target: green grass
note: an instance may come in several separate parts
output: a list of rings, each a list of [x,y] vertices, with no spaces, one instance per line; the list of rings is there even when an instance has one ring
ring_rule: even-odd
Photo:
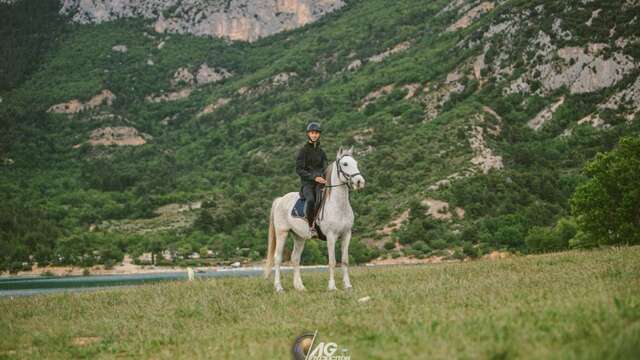
[[[175,282],[96,292],[37,296],[0,300],[0,358],[146,358],[287,359],[293,339],[306,331],[318,330],[321,341],[331,341],[349,349],[352,359],[467,358],[632,358],[640,352],[640,247],[632,247],[512,258],[498,261],[486,260],[436,265],[377,269],[357,268],[352,271],[353,291],[326,292],[327,273],[302,274],[308,291],[300,294],[292,289],[290,273],[284,277],[285,294],[274,294],[271,282],[258,278],[230,278],[188,282]],[[358,299],[370,295],[370,302],[358,303]],[[77,344],[83,338],[89,339],[86,345]]]

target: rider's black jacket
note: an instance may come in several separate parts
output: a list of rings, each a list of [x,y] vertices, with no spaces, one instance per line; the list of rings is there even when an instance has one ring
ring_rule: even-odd
[[[296,160],[296,173],[300,176],[302,184],[314,183],[315,177],[319,176],[323,177],[324,171],[326,166],[327,158],[325,153],[321,147],[319,141],[312,143],[309,141],[299,150]]]

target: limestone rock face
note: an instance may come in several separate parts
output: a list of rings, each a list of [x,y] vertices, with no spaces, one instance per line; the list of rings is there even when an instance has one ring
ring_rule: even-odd
[[[65,103],[61,103],[52,106],[46,111],[52,113],[58,113],[75,114],[87,110],[93,109],[98,107],[104,104],[111,106],[116,97],[111,91],[105,89],[99,94],[95,96],[85,103],[83,103],[76,99],[71,100]]]
[[[196,81],[198,85],[204,85],[221,81],[232,76],[230,72],[225,69],[221,68],[209,68],[207,64],[202,64],[199,69],[196,76]]]
[[[175,86],[182,84],[191,86],[195,84],[200,85],[204,85],[221,81],[232,76],[230,72],[223,68],[211,68],[206,64],[202,64],[195,76],[187,68],[183,67],[179,68],[174,74],[171,84]]]
[[[469,142],[475,156],[471,161],[471,163],[479,168],[483,174],[487,174],[490,170],[494,169],[498,170],[503,169],[503,164],[502,157],[494,154],[491,148],[489,148],[484,137],[484,129],[480,126],[473,126],[470,135]]]
[[[597,50],[591,46],[586,53],[582,47],[572,47],[559,49],[558,54],[566,63],[573,64],[566,68],[567,69],[558,75],[553,69],[553,64],[547,64],[543,65],[539,68],[543,76],[541,80],[544,87],[553,90],[565,85],[569,86],[572,94],[579,93],[587,93],[610,87],[619,81],[635,67],[633,59],[620,53],[614,53],[613,56],[607,59],[597,54]]]
[[[315,21],[324,15],[344,6],[345,0],[276,0],[262,1],[240,0],[219,1],[197,0],[64,0],[60,13],[71,17],[72,21],[79,23],[100,23],[128,17],[141,17],[155,21],[154,28],[157,33],[175,33],[226,38],[232,40],[251,41],[286,30],[293,29]]]
[[[177,69],[171,81],[172,86],[182,85],[181,84],[190,86],[194,84],[194,75],[186,68],[182,67],[178,69]]]
[[[127,53],[128,51],[128,47],[125,45],[117,45],[112,47],[112,50],[118,52]]]
[[[99,145],[112,145],[125,146],[123,145],[135,146],[142,145],[146,143],[145,137],[150,139],[150,136],[145,134],[140,134],[135,128],[129,127],[108,127],[104,128],[99,128],[91,131],[89,143],[94,146]]]
[[[145,101],[157,103],[171,101],[175,101],[180,100],[186,98],[191,94],[192,90],[191,88],[185,88],[177,91],[164,94],[157,94],[146,96]]]

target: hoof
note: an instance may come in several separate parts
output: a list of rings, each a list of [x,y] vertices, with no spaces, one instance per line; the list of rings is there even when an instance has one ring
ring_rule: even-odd
[[[284,292],[284,288],[283,290],[282,286],[276,286],[275,289],[276,292],[280,293]]]
[[[303,292],[307,290],[306,289],[303,285],[302,287],[295,287],[296,290],[299,291]]]
[[[353,287],[350,285],[346,286],[344,288],[345,291],[349,291],[353,290]]]

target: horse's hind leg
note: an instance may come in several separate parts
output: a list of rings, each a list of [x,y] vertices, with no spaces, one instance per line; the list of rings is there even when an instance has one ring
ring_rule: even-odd
[[[349,256],[348,254],[349,244],[351,237],[351,231],[347,231],[342,238],[341,250],[342,256],[341,265],[342,263],[343,281],[345,289],[346,291],[352,288],[350,281],[348,270]]]
[[[301,277],[300,270],[300,265],[301,255],[303,251],[305,243],[305,240],[297,236],[294,236],[294,246],[291,258],[294,267],[293,284],[295,289],[301,291],[305,290]]]
[[[282,261],[283,253],[283,249],[285,244],[288,231],[276,230],[276,240],[275,257],[274,255],[275,261],[275,268],[274,285],[276,292],[282,292],[283,288],[281,284],[280,273],[280,268]]]

